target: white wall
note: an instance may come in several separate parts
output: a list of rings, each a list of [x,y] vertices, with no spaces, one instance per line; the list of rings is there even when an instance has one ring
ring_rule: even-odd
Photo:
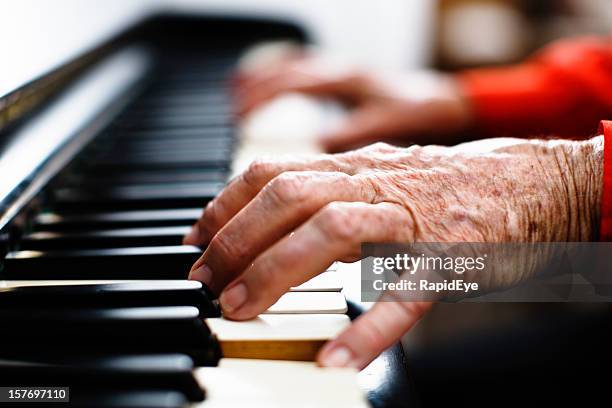
[[[216,10],[231,10],[245,14],[254,13],[292,17],[300,20],[311,29],[317,39],[325,49],[345,56],[359,62],[387,68],[412,67],[420,67],[427,63],[429,58],[433,13],[436,0],[166,0],[176,8]]]
[[[0,0],[0,95],[21,85],[36,76],[62,63],[98,43],[101,39],[110,37],[128,24],[160,8],[173,8],[181,10],[193,10],[288,16],[298,19],[308,26],[325,49],[345,56],[355,61],[385,68],[418,67],[426,63],[428,56],[432,9],[435,0],[176,0]]]
[[[64,63],[69,59],[80,54],[115,34],[126,26],[145,16],[152,4],[160,2],[158,0],[0,0],[0,96],[14,89],[44,72]]]

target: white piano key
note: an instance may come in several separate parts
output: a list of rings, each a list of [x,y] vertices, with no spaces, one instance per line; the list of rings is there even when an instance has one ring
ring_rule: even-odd
[[[174,282],[180,281],[182,280],[0,280],[0,288],[13,288],[39,286],[56,286],[79,285],[115,284],[128,283],[135,283],[139,282],[154,285],[161,287],[165,287]]]
[[[290,288],[291,292],[307,292],[311,291],[320,292],[339,292],[343,289],[343,285],[337,274],[328,272],[324,272],[320,274],[298,286]]]
[[[0,288],[17,288],[21,287],[44,286],[55,286],[78,285],[85,285],[108,284],[118,283],[135,282],[134,280],[127,281],[125,280],[0,280]],[[163,280],[158,282],[164,282]]]
[[[0,280],[0,288],[6,288],[26,286],[46,286],[69,285],[80,285],[103,284],[119,283],[134,282],[134,280]],[[291,288],[291,292],[340,292],[343,288],[342,282],[336,274],[325,272],[298,286]],[[163,279],[158,282],[165,282]],[[148,280],[150,282],[156,280]]]
[[[338,271],[339,266],[339,262],[333,262],[326,270],[326,272],[334,272]]]
[[[344,295],[338,292],[290,292],[285,294],[273,305],[264,313],[269,314],[342,314],[347,313],[347,304]]]
[[[350,319],[345,314],[329,314],[325,315],[309,314],[293,315],[267,314],[248,321],[234,321],[223,318],[209,318],[205,319],[208,326],[221,342],[226,341],[276,341],[326,340],[333,338],[350,324]]]
[[[212,333],[216,335],[220,345],[223,356],[230,358],[242,358],[276,360],[314,361],[319,351],[327,341],[335,337],[350,324],[349,318],[343,314],[269,314],[260,316],[249,321],[232,321],[221,318],[210,318],[205,320]]]
[[[364,408],[368,406],[363,391],[359,388],[356,370],[348,368],[320,368],[313,363],[239,359],[222,359],[217,367],[205,367],[196,369],[194,373],[197,380],[207,393],[206,401],[192,406],[200,408],[233,407],[325,407],[345,407]]]

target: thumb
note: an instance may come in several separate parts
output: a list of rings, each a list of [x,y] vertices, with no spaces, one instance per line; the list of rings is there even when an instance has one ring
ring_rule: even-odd
[[[360,317],[348,328],[335,339],[327,343],[318,354],[317,361],[320,366],[351,367],[362,369],[381,353],[401,338],[431,307],[432,302],[397,302],[384,295],[370,310]]]

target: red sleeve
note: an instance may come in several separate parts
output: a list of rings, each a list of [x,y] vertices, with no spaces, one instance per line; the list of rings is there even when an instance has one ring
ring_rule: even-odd
[[[612,37],[589,37],[576,40],[555,43],[536,54],[524,64],[509,67],[471,70],[461,73],[457,77],[468,99],[472,103],[476,118],[474,132],[488,136],[529,136],[554,134],[563,137],[581,137],[594,134],[600,119],[612,117]]]
[[[612,121],[601,121],[600,131],[604,136],[604,161],[603,182],[601,202],[601,216],[600,239],[602,241],[612,241]]]

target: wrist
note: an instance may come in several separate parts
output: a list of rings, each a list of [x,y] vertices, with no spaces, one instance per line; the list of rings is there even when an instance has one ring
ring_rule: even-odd
[[[586,179],[585,196],[588,200],[586,204],[587,211],[583,215],[584,220],[591,225],[591,236],[586,239],[590,241],[595,241],[599,240],[599,236],[601,221],[601,204],[603,188],[604,158],[604,137],[601,135],[582,142],[582,151],[581,155],[585,158],[586,168],[586,175],[583,177]]]
[[[603,170],[603,136],[582,141],[556,140],[533,140],[497,150],[525,154],[530,157],[527,167],[513,171],[522,174],[518,184],[511,183],[515,198],[514,205],[523,216],[519,220],[521,235],[517,238],[526,242],[574,242],[598,240]]]
[[[560,143],[556,157],[559,164],[559,174],[566,194],[567,206],[567,241],[591,241],[599,239],[600,212],[603,177],[603,136],[599,136],[583,141],[569,141]]]
[[[461,135],[474,126],[475,118],[473,110],[468,98],[463,92],[459,83],[454,77],[441,75],[439,77],[439,90],[438,98],[433,100],[441,104],[445,113],[444,121],[446,121],[448,128],[442,129],[444,133],[457,135]]]

